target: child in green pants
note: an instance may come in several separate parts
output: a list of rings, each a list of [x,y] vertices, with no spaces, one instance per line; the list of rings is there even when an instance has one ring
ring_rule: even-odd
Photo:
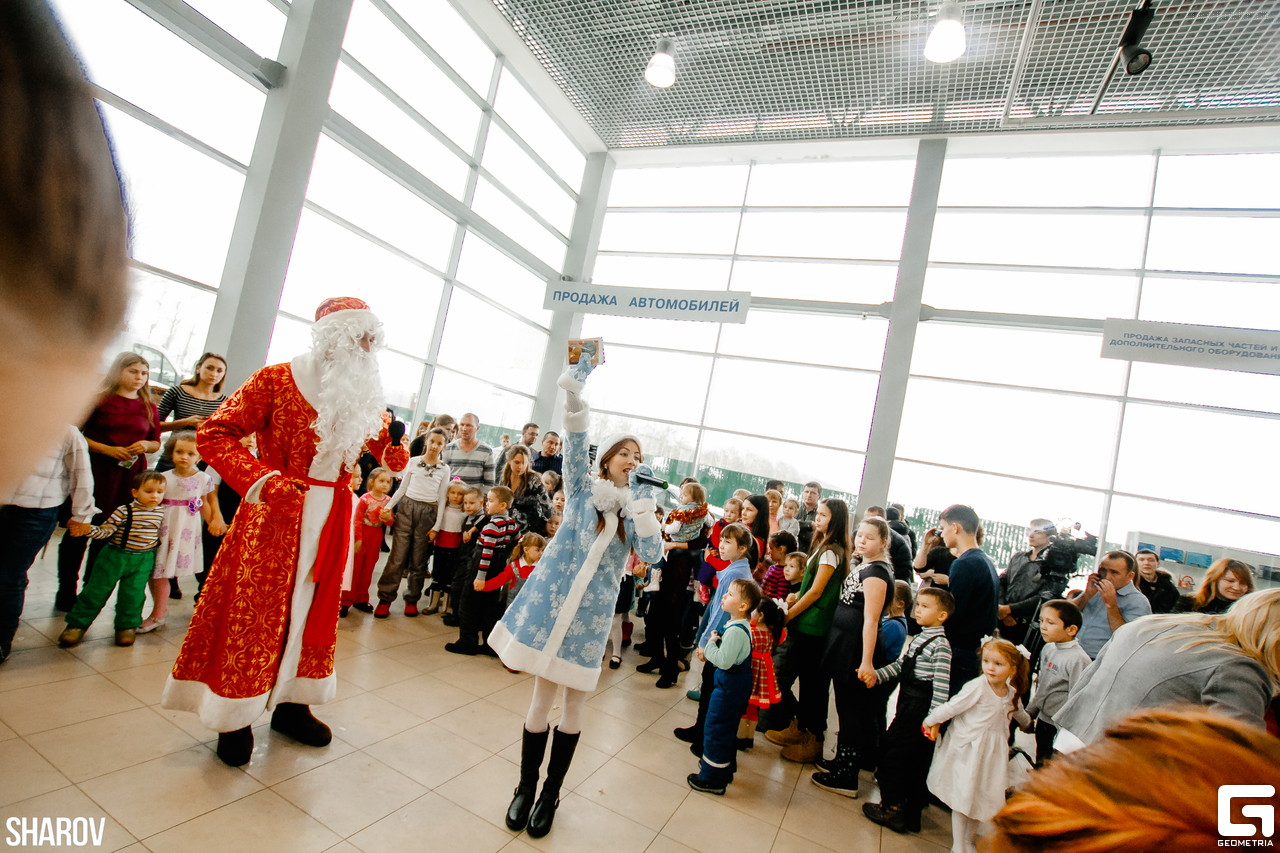
[[[164,476],[152,470],[138,475],[134,482],[132,502],[116,509],[103,525],[95,527],[72,522],[68,535],[110,540],[94,561],[92,570],[73,607],[66,615],[66,627],[58,639],[59,647],[68,648],[79,643],[88,627],[103,609],[113,589],[118,585],[115,619],[115,643],[119,646],[131,646],[135,640],[135,630],[141,622],[147,582],[153,572],[161,522],[164,517],[163,499],[166,483]]]

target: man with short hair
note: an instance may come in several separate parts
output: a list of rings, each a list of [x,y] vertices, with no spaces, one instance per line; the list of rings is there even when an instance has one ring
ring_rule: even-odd
[[[1051,543],[1051,537],[1057,528],[1050,519],[1038,518],[1030,522],[1027,534],[1030,549],[1013,554],[1006,570],[1000,577],[997,616],[1001,623],[1000,630],[1001,636],[1016,644],[1024,643],[1030,622],[1036,618],[1041,602],[1061,597],[1068,578],[1047,572],[1043,562]]]
[[[822,492],[822,485],[814,480],[804,484],[800,499],[800,508],[796,518],[800,524],[800,535],[797,542],[801,551],[808,552],[812,542],[813,524]]]
[[[1133,582],[1136,575],[1137,563],[1135,557],[1122,549],[1106,553],[1099,565],[1097,572],[1089,575],[1084,590],[1072,590],[1066,597],[1080,608],[1083,614],[1083,625],[1077,638],[1081,646],[1091,658],[1096,658],[1102,648],[1120,626],[1151,613],[1152,609],[1149,601]]]
[[[1170,574],[1160,568],[1160,559],[1157,553],[1150,549],[1142,549],[1135,552],[1138,572],[1137,585],[1140,590],[1147,598],[1151,605],[1152,613],[1161,614],[1173,612],[1181,596]]]
[[[905,509],[901,503],[890,503],[886,510],[886,518],[891,529],[896,531],[906,537],[909,542],[913,560],[918,548],[918,543],[916,533],[905,520]]]
[[[443,452],[443,460],[449,467],[453,477],[459,479],[468,486],[484,489],[490,488],[496,483],[495,466],[492,448],[478,440],[476,436],[479,425],[478,417],[473,413],[466,413],[461,417],[458,427],[458,438],[448,444]]]
[[[980,520],[975,511],[967,505],[952,505],[942,512],[938,525],[945,545],[958,555],[949,572],[949,589],[955,601],[955,611],[943,626],[953,651],[950,690],[954,694],[968,681],[980,674],[978,647],[983,637],[991,635],[995,629],[999,580],[993,562],[976,544]]]
[[[539,425],[529,421],[522,428],[520,441],[516,443],[528,448],[531,458],[539,455],[535,448],[540,431]],[[510,448],[508,447],[498,454],[496,470],[500,476],[505,467]]]
[[[902,580],[910,583],[913,578],[912,566],[913,558],[910,542],[905,536],[890,526],[890,533],[891,539],[888,550],[895,580]],[[885,508],[878,506],[871,506],[865,512],[864,517],[876,517],[887,520]]]
[[[563,458],[560,452],[560,438],[557,432],[549,431],[543,437],[541,451],[533,456],[532,469],[539,474],[549,470],[562,475]]]

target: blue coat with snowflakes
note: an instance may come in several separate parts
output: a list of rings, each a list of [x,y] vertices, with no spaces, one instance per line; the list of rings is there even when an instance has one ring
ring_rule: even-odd
[[[508,667],[536,675],[577,690],[592,691],[596,686],[618,595],[618,584],[632,549],[646,562],[655,562],[662,556],[662,540],[654,511],[653,486],[632,482],[630,488],[620,488],[592,474],[589,463],[588,409],[567,412],[563,469],[566,500],[562,523],[528,580],[487,640]],[[597,533],[597,509],[604,515],[605,528]],[[635,516],[641,516],[641,529],[653,535],[637,535]],[[617,524],[622,523],[626,541],[618,537]],[[579,371],[578,385],[587,371]]]

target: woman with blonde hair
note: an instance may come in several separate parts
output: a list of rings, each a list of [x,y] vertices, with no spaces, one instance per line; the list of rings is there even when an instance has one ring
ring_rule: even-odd
[[[995,853],[1019,853],[1023,851],[1052,851],[1056,853],[1137,853],[1141,851],[1208,850],[1220,846],[1219,787],[1243,784],[1272,787],[1272,796],[1234,800],[1231,820],[1244,830],[1258,827],[1250,817],[1241,815],[1240,807],[1258,799],[1275,801],[1275,789],[1280,788],[1280,742],[1257,728],[1203,709],[1155,710],[1133,714],[1106,731],[1098,741],[1070,755],[1059,757],[1031,776],[994,818],[996,832],[987,849]]]
[[[1228,558],[1221,558],[1213,563],[1207,570],[1200,586],[1194,594],[1182,597],[1175,607],[1175,612],[1190,612],[1213,614],[1223,613],[1237,601],[1255,589],[1252,567],[1242,561]]]
[[[1065,706],[1055,717],[1061,731],[1054,747],[1065,752],[1097,740],[1116,720],[1138,709],[1187,704],[1203,707],[1262,729],[1267,708],[1280,682],[1280,589],[1271,589],[1246,596],[1224,614],[1178,614],[1149,616],[1121,626],[1075,685]]]

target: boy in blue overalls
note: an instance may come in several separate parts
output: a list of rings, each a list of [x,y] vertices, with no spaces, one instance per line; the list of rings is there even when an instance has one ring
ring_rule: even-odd
[[[714,684],[703,728],[703,747],[699,771],[687,777],[688,786],[698,791],[722,795],[733,778],[736,756],[738,723],[746,710],[753,686],[749,614],[758,606],[762,593],[754,580],[738,578],[731,582],[721,601],[721,607],[730,617],[723,634],[713,633],[705,649],[697,651],[706,666],[715,666]]]

